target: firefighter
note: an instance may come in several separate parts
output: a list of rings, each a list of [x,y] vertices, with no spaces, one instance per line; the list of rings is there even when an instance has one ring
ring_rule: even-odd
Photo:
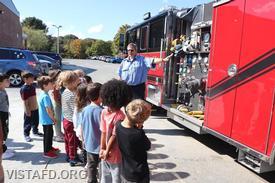
[[[127,57],[122,61],[120,66],[118,70],[118,74],[121,80],[125,81],[130,88],[131,88],[133,95],[133,99],[145,99],[145,84],[147,77],[148,70],[155,67],[155,65],[159,63],[164,61],[165,62],[169,61],[169,60],[172,55],[172,54],[165,58],[164,59],[160,58],[146,58],[137,54],[137,48],[136,44],[132,43],[129,43],[127,47],[128,57]]]

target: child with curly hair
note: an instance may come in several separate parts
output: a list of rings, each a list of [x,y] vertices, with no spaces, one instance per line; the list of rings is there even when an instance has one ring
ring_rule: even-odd
[[[120,183],[120,171],[121,157],[119,149],[116,138],[116,124],[119,122],[124,120],[125,115],[121,109],[121,107],[126,106],[130,102],[132,97],[130,89],[124,81],[114,79],[105,83],[102,87],[100,93],[100,97],[102,98],[102,102],[104,106],[108,106],[101,112],[101,122],[100,127],[101,133],[100,158],[102,159],[101,168],[101,183],[107,183],[111,182],[116,183]],[[112,179],[112,181],[109,180]]]
[[[145,134],[143,129],[143,124],[149,117],[151,113],[151,105],[144,101],[145,100],[137,99],[129,103],[126,108],[126,117],[123,122],[117,124],[117,138],[119,147],[122,157],[122,164],[121,175],[122,183],[130,183],[134,182],[139,183],[150,183],[149,173],[149,169],[147,159],[147,151],[150,149],[151,145],[150,141]]]

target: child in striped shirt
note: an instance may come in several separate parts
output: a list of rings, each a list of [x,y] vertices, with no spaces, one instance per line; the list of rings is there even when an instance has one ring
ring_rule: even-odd
[[[70,163],[70,166],[75,166],[77,163],[78,158],[77,155],[77,148],[79,144],[79,140],[76,136],[74,129],[73,120],[73,116],[75,104],[75,94],[77,87],[79,83],[79,77],[72,71],[65,71],[61,73],[59,77],[61,77],[63,86],[66,88],[62,94],[61,98],[63,117],[64,139],[65,137],[65,147],[67,158],[66,160]]]

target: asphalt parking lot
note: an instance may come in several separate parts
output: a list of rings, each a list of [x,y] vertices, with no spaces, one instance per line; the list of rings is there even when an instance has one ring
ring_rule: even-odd
[[[193,183],[211,183],[216,182],[227,183],[240,183],[245,182],[254,183],[275,182],[274,172],[268,173],[260,176],[249,170],[236,162],[235,159],[237,155],[235,148],[222,141],[221,141],[210,135],[198,135],[189,130],[182,127],[166,118],[164,113],[153,112],[152,116],[145,124],[145,130],[152,143],[152,148],[148,153],[148,157],[151,174],[151,182],[169,182],[178,183],[182,182]],[[3,161],[6,182],[15,183],[41,182],[44,183],[60,183],[64,182],[69,183],[82,182],[86,182],[86,175],[83,166],[70,167],[65,160],[65,152],[63,143],[54,142],[54,146],[59,147],[61,151],[58,158],[50,161],[42,157],[43,142],[41,137],[33,137],[34,141],[29,143],[24,141],[23,130],[23,105],[20,99],[19,88],[9,88],[8,91],[10,102],[10,111],[11,115],[10,122],[10,130],[8,142],[8,147],[16,151],[16,156],[11,159]],[[86,60],[64,60],[64,69],[82,69],[93,78],[94,82],[103,82],[116,77],[116,71],[119,65],[117,64],[110,64],[98,61]]]

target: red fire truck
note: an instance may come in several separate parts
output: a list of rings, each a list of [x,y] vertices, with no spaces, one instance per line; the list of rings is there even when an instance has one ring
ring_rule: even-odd
[[[179,9],[172,7],[162,11],[157,16],[151,17],[147,13],[144,21],[128,29],[126,33],[126,43],[133,42],[137,44],[139,54],[148,57],[164,57],[174,51],[173,59],[167,63],[162,63],[149,71],[146,86],[146,99],[153,104],[167,110],[167,116],[188,128],[200,134],[209,133],[237,147],[239,152],[238,161],[248,167],[259,173],[275,170],[275,116],[274,112],[275,88],[275,6],[274,0],[217,0],[217,1],[190,8]]]

